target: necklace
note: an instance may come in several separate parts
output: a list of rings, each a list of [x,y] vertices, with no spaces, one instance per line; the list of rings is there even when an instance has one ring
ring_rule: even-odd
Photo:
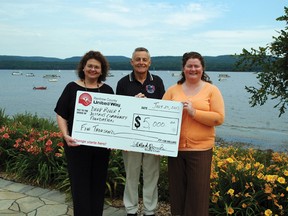
[[[85,80],[83,80],[84,86],[85,86],[85,90],[88,91],[87,88]],[[97,85],[97,91],[100,92],[100,86],[98,82]]]

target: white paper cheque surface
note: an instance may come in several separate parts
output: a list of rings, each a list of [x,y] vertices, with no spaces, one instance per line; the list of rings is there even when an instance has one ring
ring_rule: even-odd
[[[178,153],[178,148],[182,116],[183,105],[179,102],[161,100],[146,98],[139,98],[126,96],[87,92],[83,91],[78,91],[75,105],[74,122],[73,121],[72,137],[76,140],[77,144],[132,151],[176,157]]]

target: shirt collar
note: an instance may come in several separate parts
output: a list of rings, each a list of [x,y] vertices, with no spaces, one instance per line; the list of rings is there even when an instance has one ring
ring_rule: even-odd
[[[132,82],[136,80],[135,78],[134,71],[132,71],[129,75],[129,81]],[[149,79],[151,81],[153,81],[153,77],[151,73],[150,75],[150,73],[148,70],[146,80]]]

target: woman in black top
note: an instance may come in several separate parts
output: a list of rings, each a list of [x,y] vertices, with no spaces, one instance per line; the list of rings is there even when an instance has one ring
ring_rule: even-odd
[[[72,193],[73,200],[74,216],[102,216],[103,210],[106,180],[109,160],[110,150],[105,148],[77,145],[71,135],[73,124],[75,105],[77,90],[92,92],[97,92],[110,94],[114,94],[113,88],[102,82],[106,80],[109,68],[109,64],[103,55],[97,51],[88,51],[82,58],[78,66],[78,71],[79,80],[68,83],[61,95],[54,110],[57,114],[57,121],[60,129],[63,134],[64,142],[65,143],[64,147],[68,166],[68,170]]]

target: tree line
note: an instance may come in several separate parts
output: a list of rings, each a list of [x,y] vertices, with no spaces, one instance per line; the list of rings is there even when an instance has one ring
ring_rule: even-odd
[[[12,56],[8,56],[0,55],[0,69],[8,69],[19,70],[23,69],[38,70],[72,70],[76,69],[81,57],[73,57],[64,59],[44,57],[32,57]],[[212,56],[205,56],[206,67],[206,71],[241,71],[235,65],[239,56],[235,55],[223,55],[214,57]],[[150,70],[160,70],[181,71],[181,56],[157,56],[151,58],[152,62]],[[122,56],[107,56],[107,60],[109,61],[111,70],[131,70],[130,58]],[[255,71],[258,68],[254,68]]]

